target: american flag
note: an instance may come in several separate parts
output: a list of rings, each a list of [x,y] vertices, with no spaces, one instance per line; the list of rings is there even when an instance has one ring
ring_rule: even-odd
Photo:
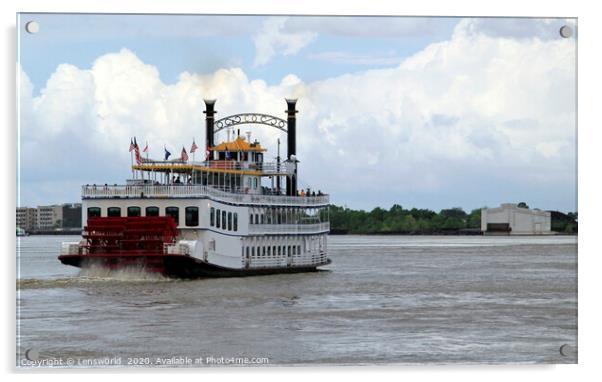
[[[134,138],[134,146],[136,163],[138,165],[142,164],[141,163],[141,159],[139,147],[137,143],[135,136]]]
[[[191,147],[190,152],[193,153],[198,149],[198,147],[195,142],[193,138],[193,142]]]
[[[143,152],[148,152],[148,142],[146,142],[145,147],[143,150]]]
[[[189,158],[187,153],[184,147],[183,147],[181,155],[181,160],[184,161],[188,161],[188,157]]]
[[[206,154],[205,159],[205,161],[208,161],[210,158],[211,152],[209,148],[207,148],[205,154]]]
[[[132,152],[135,148],[132,138],[130,141],[129,152]]]

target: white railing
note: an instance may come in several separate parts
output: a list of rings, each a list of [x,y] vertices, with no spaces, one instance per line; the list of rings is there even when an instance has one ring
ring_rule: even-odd
[[[214,200],[232,203],[248,204],[253,205],[272,205],[314,206],[327,205],[329,202],[329,195],[312,196],[308,197],[275,195],[259,195],[238,193],[234,193],[218,190],[211,187],[199,185],[183,185],[88,185],[82,186],[82,198],[86,199],[103,198],[176,198],[201,197],[209,197]]]
[[[249,233],[273,233],[277,234],[296,233],[321,233],[328,232],[330,228],[329,222],[321,222],[323,223],[307,224],[253,224],[249,225]]]
[[[180,167],[185,168],[190,168],[190,166],[195,166],[204,167],[221,170],[238,170],[257,171],[266,174],[293,174],[295,168],[294,163],[288,162],[282,162],[278,164],[277,162],[262,162],[258,163],[230,160],[215,160],[203,162],[191,161],[185,162],[177,160],[173,161],[149,161],[143,161],[141,165],[137,165],[140,168],[150,167],[154,169],[171,169]]]
[[[61,245],[61,255],[75,255],[79,254],[79,249],[80,247],[79,242],[63,242]]]

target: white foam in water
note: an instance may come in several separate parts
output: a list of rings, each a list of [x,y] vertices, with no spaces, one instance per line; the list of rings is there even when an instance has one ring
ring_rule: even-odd
[[[173,280],[159,273],[147,271],[143,266],[121,268],[115,270],[96,265],[95,265],[81,269],[78,275],[81,278],[86,278],[98,280],[138,281],[170,281]]]

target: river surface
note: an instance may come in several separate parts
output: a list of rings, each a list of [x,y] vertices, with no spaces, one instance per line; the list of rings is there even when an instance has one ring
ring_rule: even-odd
[[[418,236],[331,236],[328,241],[332,264],[315,273],[185,281],[168,279],[138,271],[110,273],[100,269],[85,271],[62,265],[57,259],[61,242],[78,240],[76,236],[31,236],[18,239],[17,300],[17,365],[21,367],[46,366],[150,366],[297,365],[539,363],[577,363],[577,238],[568,236],[546,237]]]

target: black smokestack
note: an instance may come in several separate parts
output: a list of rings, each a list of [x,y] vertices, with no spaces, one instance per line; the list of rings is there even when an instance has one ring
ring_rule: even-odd
[[[287,157],[290,161],[291,156],[296,156],[296,113],[298,112],[296,109],[296,99],[286,99],[288,107],[286,113],[287,111]],[[297,191],[297,175],[296,170],[293,175],[287,178],[286,191],[287,195],[296,195]]]
[[[216,100],[204,100],[207,109],[203,112],[206,114],[206,148],[208,149],[214,146],[214,127],[215,113],[214,107]]]
[[[290,159],[291,155],[296,155],[296,115],[295,115],[298,111],[295,109],[297,100],[295,99],[286,99],[288,107],[287,112],[287,148],[287,158]]]

